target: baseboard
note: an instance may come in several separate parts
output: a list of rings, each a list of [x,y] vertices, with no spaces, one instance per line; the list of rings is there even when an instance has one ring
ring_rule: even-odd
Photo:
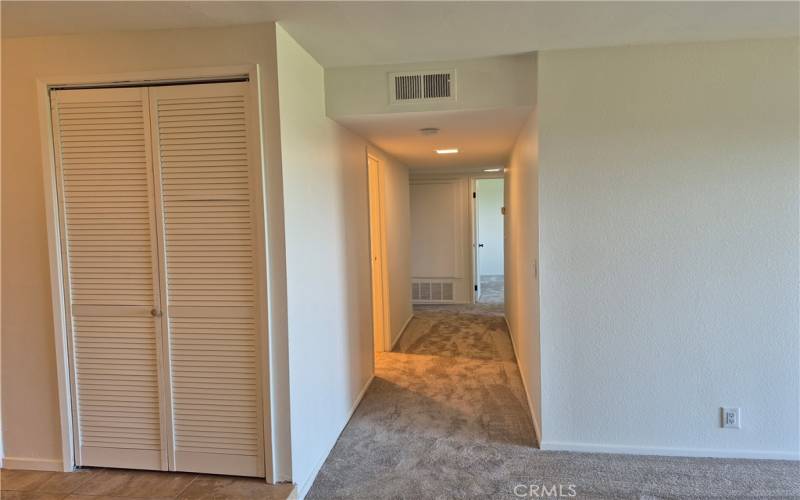
[[[800,452],[781,452],[754,450],[728,449],[681,448],[663,447],[652,447],[586,443],[545,441],[540,444],[542,450],[619,454],[689,457],[726,458],[784,460],[800,461]]]
[[[393,351],[408,326],[413,319],[414,317],[413,311],[412,313],[408,318],[400,330],[397,336],[392,343],[390,350]]]
[[[302,483],[298,483],[295,489],[296,493],[296,498],[300,500],[304,499],[314,482],[325,461],[328,457],[338,439],[357,408],[374,379],[374,373],[364,386],[356,398],[350,410],[347,418],[341,430],[326,448],[327,450],[321,457],[307,478]]]
[[[541,450],[552,451],[565,451],[595,453],[624,454],[662,456],[754,459],[783,460],[800,461],[800,452],[779,452],[755,450],[686,448],[656,447],[567,442],[541,441],[541,430],[533,406],[525,375],[519,362],[517,347],[507,319],[504,315],[517,364],[526,394],[536,437]]]
[[[52,471],[60,472],[64,470],[62,465],[62,461],[57,459],[42,459],[26,458],[4,457],[2,460],[2,467],[7,469],[18,470]]]
[[[520,364],[518,355],[517,354],[517,349],[508,319],[504,313],[503,317],[507,327],[511,341],[516,363],[519,371],[526,397],[537,443],[538,443],[541,448],[541,430],[534,408],[531,397],[531,393],[528,387],[525,374]]]

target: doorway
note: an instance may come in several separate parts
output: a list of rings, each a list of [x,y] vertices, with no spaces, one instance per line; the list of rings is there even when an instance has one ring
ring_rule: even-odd
[[[504,178],[482,178],[475,180],[474,232],[475,264],[475,302],[489,304],[504,304],[504,217],[503,213],[504,199]]]
[[[383,352],[391,349],[391,343],[389,339],[386,281],[386,241],[384,228],[383,185],[379,160],[372,156],[367,155],[368,181],[369,217],[372,309],[374,348],[375,352]]]

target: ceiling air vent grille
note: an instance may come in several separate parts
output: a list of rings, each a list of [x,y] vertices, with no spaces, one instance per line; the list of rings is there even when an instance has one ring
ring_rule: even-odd
[[[451,95],[451,85],[450,87],[451,75],[448,73],[437,73],[435,74],[427,74],[423,75],[424,90],[425,98],[449,98]]]
[[[455,100],[455,70],[449,71],[430,71],[395,73],[390,74],[390,94],[392,103],[419,102],[446,100]]]
[[[422,87],[422,75],[402,75],[394,77],[395,89],[395,100],[417,100],[423,98]]]

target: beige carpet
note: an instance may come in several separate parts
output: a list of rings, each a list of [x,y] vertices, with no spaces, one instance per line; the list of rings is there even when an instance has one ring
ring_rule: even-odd
[[[782,461],[699,459],[537,451],[529,415],[500,306],[421,307],[398,345],[399,352],[382,354],[377,361],[376,378],[322,468],[307,498],[321,499],[425,499],[538,498],[534,492],[554,499],[559,487],[562,497],[618,499],[625,498],[800,498],[800,464]]]

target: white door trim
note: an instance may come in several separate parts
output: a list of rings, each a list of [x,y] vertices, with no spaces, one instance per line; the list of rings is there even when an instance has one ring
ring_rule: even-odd
[[[61,246],[62,234],[60,223],[55,160],[49,91],[54,87],[75,87],[91,85],[106,86],[133,84],[145,86],[160,82],[186,83],[247,76],[250,95],[251,116],[256,117],[250,131],[252,140],[251,149],[255,162],[260,165],[260,178],[254,187],[260,209],[257,223],[259,288],[262,292],[260,336],[261,352],[259,352],[263,415],[265,465],[267,482],[274,483],[275,469],[273,460],[272,433],[273,409],[270,404],[270,395],[275,393],[273,385],[278,382],[271,377],[269,359],[270,334],[267,313],[268,294],[267,229],[268,214],[265,195],[266,169],[263,142],[263,118],[262,114],[259,69],[257,65],[232,66],[148,71],[126,73],[38,78],[36,82],[45,201],[45,206],[53,313],[62,451],[61,469],[68,472],[75,468],[75,453],[71,374],[69,356],[67,318],[65,302],[63,255]]]

